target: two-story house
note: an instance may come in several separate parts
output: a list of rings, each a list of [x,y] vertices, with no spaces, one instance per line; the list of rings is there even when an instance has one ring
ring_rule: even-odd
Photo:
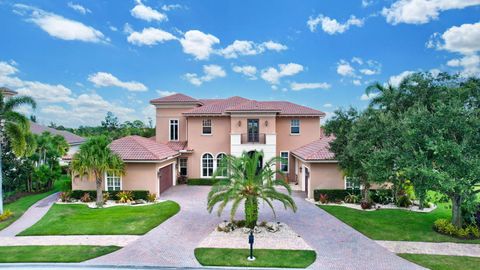
[[[232,97],[224,99],[197,99],[181,94],[150,100],[156,108],[156,138],[144,138],[137,136],[129,136],[113,141],[110,147],[122,157],[126,164],[126,172],[124,176],[106,175],[105,189],[144,189],[156,194],[160,194],[176,183],[178,175],[190,178],[211,178],[224,155],[239,155],[244,152],[263,151],[265,161],[277,156],[285,159],[276,166],[287,175],[287,181],[300,190],[305,191],[308,197],[313,197],[313,189],[342,189],[346,187],[344,177],[329,149],[329,141],[333,138],[322,135],[321,120],[325,115],[323,112],[286,101],[259,101],[238,97]],[[73,189],[94,189],[94,183],[74,178]]]

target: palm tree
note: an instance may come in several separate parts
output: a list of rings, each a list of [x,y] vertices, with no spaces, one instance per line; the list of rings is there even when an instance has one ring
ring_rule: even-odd
[[[5,88],[0,88],[0,214],[3,214],[3,203],[2,184],[3,180],[2,163],[2,148],[6,138],[11,147],[13,152],[17,157],[28,156],[33,152],[33,148],[28,146],[34,145],[33,141],[34,139],[30,131],[28,118],[14,110],[23,105],[30,105],[34,110],[36,107],[36,102],[31,97],[25,96],[10,97],[7,100],[4,95]]]
[[[124,164],[120,156],[109,149],[110,140],[106,136],[102,135],[101,136],[91,137],[84,143],[80,147],[78,152],[74,154],[71,163],[72,176],[77,177],[86,177],[90,180],[93,176],[96,186],[97,195],[96,196],[96,203],[99,208],[103,205],[103,195],[102,191],[104,176],[107,172],[118,175],[123,175],[125,172]]]
[[[228,179],[222,178],[214,185],[208,195],[208,204],[207,209],[211,213],[215,205],[219,202],[218,213],[220,216],[223,210],[229,202],[233,202],[230,211],[230,218],[233,219],[240,204],[244,201],[245,217],[247,227],[252,228],[256,225],[258,218],[258,206],[259,200],[264,201],[272,210],[275,216],[275,210],[272,202],[276,200],[284,204],[285,209],[290,208],[295,212],[298,208],[291,196],[291,189],[284,179],[277,179],[276,175],[284,175],[281,171],[274,169],[276,162],[280,160],[279,158],[274,158],[268,161],[263,167],[259,167],[260,160],[263,156],[263,152],[255,152],[252,154],[245,152],[239,157],[228,155],[220,161],[224,164],[219,168],[227,168],[229,177]],[[223,169],[217,169],[212,177],[215,179],[224,174]],[[275,186],[281,186],[286,188],[288,194],[276,191]]]

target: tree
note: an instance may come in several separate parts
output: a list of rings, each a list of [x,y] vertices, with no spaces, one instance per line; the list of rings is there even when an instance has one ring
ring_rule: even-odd
[[[263,156],[263,152],[256,152],[252,155],[245,152],[239,157],[228,155],[222,159],[222,166],[214,172],[213,179],[217,179],[224,174],[223,168],[228,168],[229,179],[219,178],[219,182],[214,185],[208,195],[208,204],[207,208],[210,213],[216,204],[220,203],[217,211],[219,216],[229,202],[233,202],[231,207],[230,216],[232,221],[240,204],[244,201],[246,226],[252,228],[256,225],[258,218],[258,204],[260,199],[267,203],[275,215],[275,210],[272,202],[276,200],[284,204],[285,209],[290,208],[295,212],[297,207],[294,201],[291,197],[291,189],[284,179],[276,179],[276,175],[284,175],[281,171],[275,169],[275,163],[280,158],[274,158],[269,161],[261,168],[258,167],[260,160]],[[281,186],[287,188],[288,194],[276,191],[275,186]]]
[[[0,91],[0,166],[0,214],[3,214],[3,205],[2,182],[3,178],[2,174],[2,159],[1,161],[3,146],[3,139],[6,139],[11,147],[13,153],[17,156],[28,156],[31,152],[32,148],[26,147],[30,144],[32,144],[33,138],[29,130],[29,123],[28,118],[14,110],[23,105],[29,105],[33,108],[36,108],[36,103],[31,97],[25,96],[10,97],[9,99],[5,99],[3,92]]]
[[[120,125],[119,122],[118,118],[111,112],[107,112],[107,114],[104,121],[101,122],[102,127],[103,127],[109,131],[112,131],[118,129]]]
[[[85,143],[83,143],[80,147],[78,152],[74,154],[71,163],[72,177],[87,177],[89,180],[93,178],[96,184],[97,195],[96,196],[96,203],[99,208],[103,205],[103,193],[102,193],[104,177],[107,172],[112,174],[123,175],[125,172],[125,166],[120,156],[109,149],[110,140],[105,136],[90,137]]]

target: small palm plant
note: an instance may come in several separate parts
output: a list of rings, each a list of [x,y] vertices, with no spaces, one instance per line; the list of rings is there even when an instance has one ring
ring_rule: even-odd
[[[104,178],[106,172],[118,175],[123,175],[125,171],[124,164],[120,156],[109,149],[110,140],[105,136],[100,136],[92,137],[81,145],[78,152],[74,154],[71,164],[71,169],[73,176],[86,177],[90,180],[93,175],[96,185],[97,194],[96,197],[96,203],[98,207],[103,206],[103,195],[102,191]]]
[[[275,163],[281,159],[275,158],[268,161],[261,169],[259,165],[263,156],[263,152],[255,152],[252,154],[245,152],[239,157],[227,155],[220,161],[224,163],[218,168],[227,168],[229,177],[227,179],[221,178],[212,188],[208,195],[208,204],[207,209],[211,213],[215,205],[219,203],[218,212],[219,216],[230,201],[232,204],[229,218],[233,219],[240,204],[244,201],[246,227],[252,228],[256,225],[258,218],[258,206],[259,200],[264,201],[272,210],[275,216],[275,210],[272,202],[276,200],[284,204],[285,209],[290,208],[295,212],[298,208],[291,196],[291,191],[290,187],[283,178],[277,179],[277,175],[283,176],[282,172],[275,169]],[[216,170],[213,176],[214,179],[225,174],[223,170]],[[279,186],[285,187],[288,193],[278,192],[274,187]]]

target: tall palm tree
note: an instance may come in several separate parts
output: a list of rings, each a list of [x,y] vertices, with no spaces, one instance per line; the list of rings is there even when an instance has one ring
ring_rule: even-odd
[[[264,154],[256,151],[253,155],[245,152],[239,157],[228,155],[222,159],[223,164],[218,168],[227,168],[229,177],[226,179],[220,179],[212,188],[208,195],[208,202],[207,209],[211,213],[215,205],[219,202],[218,215],[220,215],[229,202],[232,202],[230,213],[230,218],[233,219],[240,204],[244,201],[246,226],[252,228],[256,225],[258,218],[258,206],[259,200],[264,201],[272,210],[275,216],[275,210],[272,202],[276,200],[284,204],[285,209],[290,208],[295,212],[298,208],[291,196],[291,189],[284,179],[277,179],[277,175],[284,175],[281,171],[274,169],[279,158],[274,158],[268,161],[263,167],[258,167]],[[212,177],[215,179],[224,174],[223,169],[217,169]],[[288,194],[276,191],[275,186],[281,186],[286,188]]]
[[[31,155],[33,151],[32,147],[27,147],[30,145],[34,145],[33,141],[34,139],[30,131],[28,118],[14,110],[23,105],[28,105],[35,109],[36,107],[36,102],[31,97],[25,96],[10,97],[7,100],[4,95],[5,88],[0,88],[0,214],[3,214],[3,203],[2,184],[3,180],[2,163],[2,151],[3,143],[7,140],[11,146],[14,154],[19,157]]]
[[[96,189],[97,193],[96,198],[96,203],[98,207],[103,206],[103,195],[102,191],[104,176],[107,172],[118,175],[123,175],[125,172],[124,164],[120,156],[109,149],[110,140],[106,136],[102,135],[101,136],[91,137],[84,143],[80,147],[78,152],[74,154],[71,164],[71,169],[73,177],[86,177],[90,180],[93,177],[96,184]]]

